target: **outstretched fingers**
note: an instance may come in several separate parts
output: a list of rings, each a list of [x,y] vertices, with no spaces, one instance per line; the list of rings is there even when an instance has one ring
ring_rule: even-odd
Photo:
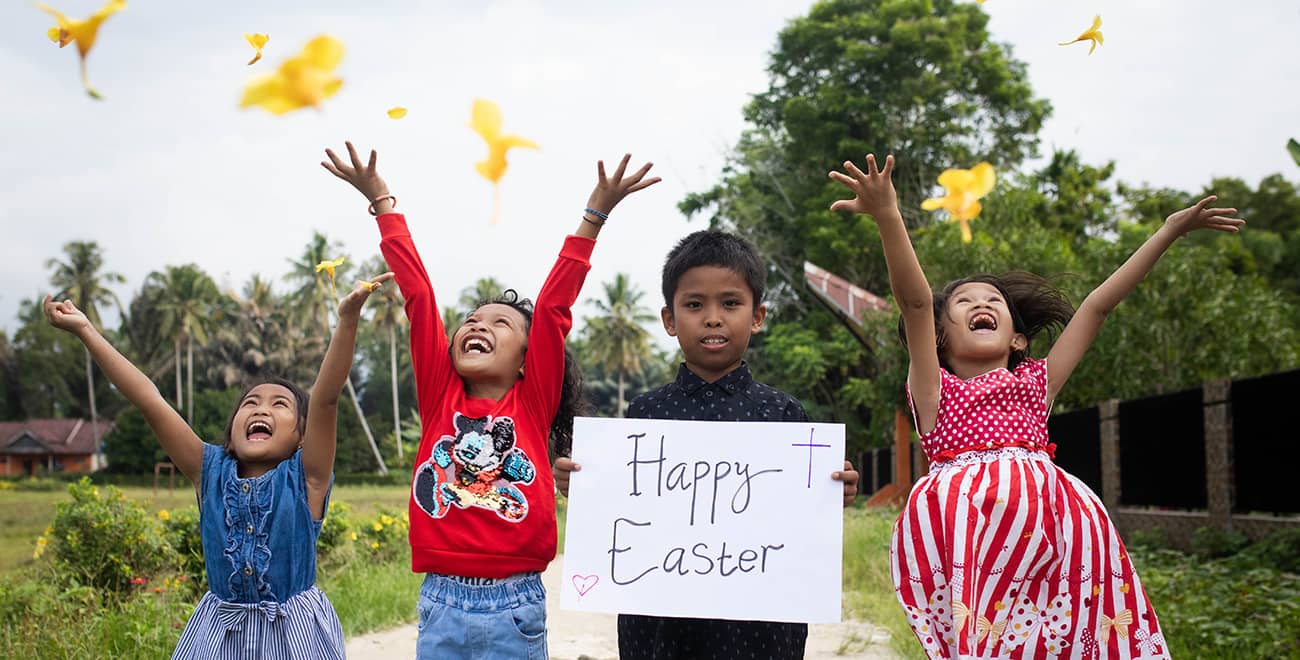
[[[622,158],[619,165],[614,174],[613,178],[616,183],[621,181],[623,177],[631,157],[631,153],[627,153]]]

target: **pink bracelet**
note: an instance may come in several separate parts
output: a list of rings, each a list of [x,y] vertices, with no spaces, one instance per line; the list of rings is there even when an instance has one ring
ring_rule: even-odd
[[[395,209],[396,205],[397,199],[394,195],[388,194],[374,199],[370,203],[368,207],[369,214],[376,217],[378,214],[376,210],[375,205],[385,200],[392,200],[392,204]]]

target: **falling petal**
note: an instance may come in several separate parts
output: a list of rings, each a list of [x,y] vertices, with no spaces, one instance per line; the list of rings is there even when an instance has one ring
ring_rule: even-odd
[[[61,48],[74,41],[77,45],[80,61],[80,73],[84,89],[92,98],[103,99],[101,95],[89,85],[86,68],[86,58],[93,46],[100,26],[107,18],[125,8],[126,4],[125,0],[111,0],[85,20],[73,20],[68,18],[61,12],[42,3],[35,5],[37,9],[44,11],[54,17],[58,26],[47,31],[47,35],[53,40],[57,40]]]
[[[404,118],[407,114],[407,108],[400,106],[396,106],[389,109],[387,112],[388,117],[395,120]]]
[[[337,292],[335,286],[335,268],[341,265],[345,262],[344,256],[336,259],[323,261],[319,263],[315,266],[315,272],[325,271],[328,276],[333,297],[337,299]]]
[[[1094,18],[1093,22],[1090,28],[1081,33],[1078,37],[1070,41],[1064,42],[1057,44],[1063,46],[1083,41],[1090,41],[1091,45],[1088,53],[1090,56],[1098,45],[1104,43],[1104,38],[1100,30],[1102,23],[1101,14],[1097,14]]]
[[[979,199],[991,192],[996,182],[996,175],[993,166],[985,161],[968,170],[960,169],[948,169],[940,174],[937,181],[945,190],[944,197],[925,199],[921,205],[922,210],[931,211],[942,209],[948,212],[950,218],[958,222],[961,228],[963,242],[971,242],[972,238],[969,222],[977,217],[983,209]]]
[[[265,34],[255,33],[247,33],[243,35],[246,40],[256,51],[254,57],[246,64],[251,65],[262,59],[262,49],[269,40],[269,36]]]
[[[323,101],[333,96],[341,88],[342,80],[334,76],[332,72],[342,60],[344,50],[342,43],[331,37],[322,35],[315,38],[306,45],[301,53],[283,62],[275,72],[257,77],[248,83],[240,103],[241,107],[258,106],[277,116],[306,107],[319,107]]]

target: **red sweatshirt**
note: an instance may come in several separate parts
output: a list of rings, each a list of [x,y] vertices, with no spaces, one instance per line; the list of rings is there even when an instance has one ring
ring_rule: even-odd
[[[555,486],[547,452],[549,428],[559,406],[564,370],[564,342],[572,324],[571,310],[589,269],[594,240],[575,236],[567,237],[555,265],[537,297],[525,354],[524,377],[500,400],[469,397],[450,360],[449,343],[429,279],[401,213],[380,215],[381,249],[404,297],[411,335],[411,352],[422,426],[409,505],[413,571],[498,579],[520,572],[543,571],[556,554]]]

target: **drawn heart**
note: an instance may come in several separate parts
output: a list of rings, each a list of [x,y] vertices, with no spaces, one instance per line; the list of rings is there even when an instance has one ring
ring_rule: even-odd
[[[599,580],[599,576],[595,574],[589,575],[578,575],[576,574],[571,577],[572,582],[580,597],[583,596],[593,588],[595,587]]]

